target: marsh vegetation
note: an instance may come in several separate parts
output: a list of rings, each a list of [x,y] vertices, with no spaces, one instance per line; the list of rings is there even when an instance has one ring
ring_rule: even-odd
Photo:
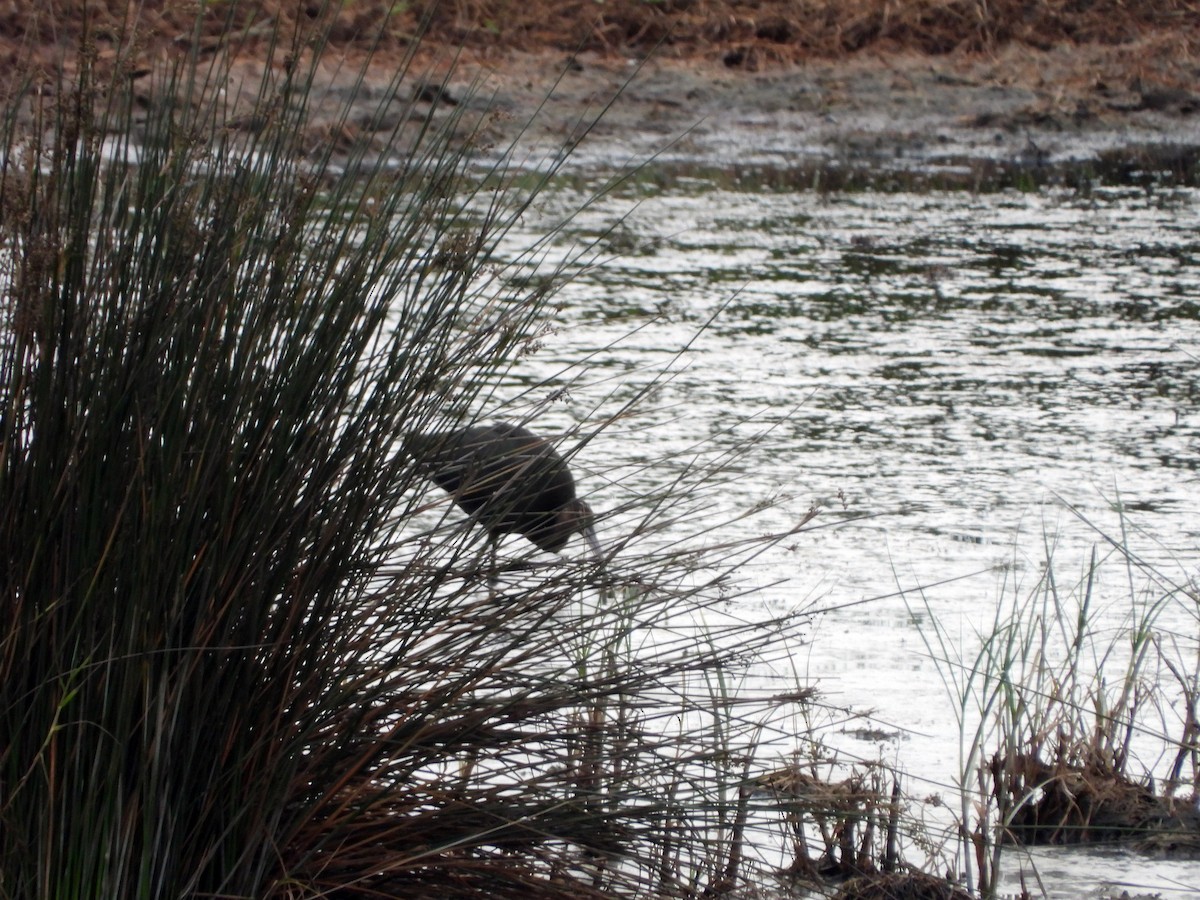
[[[1099,561],[1067,579],[1049,549],[1038,566],[997,565],[1011,518],[965,529],[880,460],[937,466],[973,515],[988,512],[989,480],[1021,477],[1002,457],[1037,458],[1036,423],[1070,412],[1056,433],[1123,459],[1122,427],[1076,405],[1092,369],[1060,381],[1026,373],[995,385],[976,368],[978,348],[1002,358],[1014,335],[1037,370],[1074,356],[1074,335],[1096,340],[1100,320],[1188,325],[1194,240],[1169,229],[1132,282],[1137,296],[1081,303],[1082,282],[1045,289],[1063,261],[1085,255],[1054,243],[1044,268],[1009,240],[954,242],[955,230],[986,217],[981,200],[930,199],[897,220],[894,206],[864,197],[723,195],[650,167],[589,180],[563,178],[567,154],[519,167],[502,146],[478,155],[488,112],[414,91],[413,47],[383,93],[361,73],[342,96],[346,119],[374,103],[372,128],[310,129],[317,69],[338,31],[320,17],[245,37],[278,62],[250,89],[251,115],[227,94],[233,60],[198,38],[152,72],[159,103],[145,104],[136,31],[80,32],[68,66],[27,74],[7,99],[0,178],[0,603],[0,897],[692,896],[810,890],[846,897],[996,895],[1015,889],[998,876],[1021,844],[1111,837],[1187,849],[1197,784],[1195,579],[1170,567],[1188,530],[1171,533],[1171,552],[1143,554],[1126,515],[1090,531],[1107,564],[1126,567],[1129,627],[1095,616]],[[601,561],[575,540],[552,556],[513,536],[490,562],[486,536],[404,453],[405,436],[501,418],[553,435],[597,516]],[[934,804],[897,761],[837,748],[839,740],[888,741],[894,724],[813,686],[800,654],[855,621],[806,581],[817,559],[847,568],[857,610],[920,644],[958,730],[959,767]],[[887,519],[985,554],[934,563],[1014,574],[965,645],[931,578],[877,583],[868,562],[895,565],[870,529]],[[1142,501],[1176,525],[1188,512],[1195,458],[1187,448],[1195,375],[1177,347],[1164,370],[1128,372],[1146,410],[1177,415],[1151,442],[1176,468],[1140,466]],[[1097,192],[1044,201],[1048,219],[1168,221],[1188,194]],[[923,326],[948,347],[962,322],[977,339],[939,375],[920,363]],[[628,209],[671,184],[672,228],[648,225]],[[796,449],[825,466],[822,487],[795,487]],[[861,233],[818,227],[834,202],[854,208]],[[836,288],[809,293],[800,260],[835,273]],[[1044,301],[1042,330],[1025,332],[1024,288]],[[1166,267],[1181,279],[1174,303],[1149,302]],[[972,385],[995,402],[968,423],[959,415]],[[951,462],[976,427],[992,451]],[[750,352],[774,378],[733,378]],[[1032,389],[1044,402],[1028,417],[1013,410]],[[991,208],[1001,230],[1018,193]],[[875,675],[879,697],[901,680]],[[810,366],[795,385],[797,346]],[[807,249],[785,241],[820,232]]]

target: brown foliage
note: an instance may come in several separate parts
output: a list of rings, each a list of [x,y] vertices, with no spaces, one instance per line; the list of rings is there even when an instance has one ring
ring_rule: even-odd
[[[879,867],[891,872],[897,862],[891,858],[894,836],[896,804],[883,792],[881,772],[855,771],[843,781],[831,782],[803,770],[799,765],[791,764],[757,779],[752,792],[774,798],[784,813],[793,838],[794,859],[790,868],[791,873],[809,879],[842,879],[853,876],[878,874]],[[819,858],[814,860],[809,851],[809,831],[819,834],[822,846]]]
[[[330,7],[318,0],[293,5],[272,0],[208,5],[198,29],[193,19],[200,5],[149,0],[135,7],[124,0],[46,0],[21,0],[0,11],[0,38],[10,51],[24,45],[64,46],[73,43],[83,31],[85,8],[91,35],[99,44],[131,39],[136,23],[137,39],[148,47],[186,46],[194,39],[214,45],[227,40],[264,37],[280,25],[282,35],[301,38],[314,25],[329,25],[328,36],[337,45],[408,43],[426,27],[435,40],[482,50],[642,51],[657,47],[665,55],[723,57],[731,53],[790,61],[811,57],[835,57],[869,48],[942,54],[958,50],[981,51],[1012,43],[1043,49],[1061,43],[1126,44],[1162,29],[1187,35],[1192,48],[1200,31],[1200,4],[1192,0],[1145,0],[1136,4],[1113,0],[990,0],[690,0],[614,0],[600,5],[588,0],[420,0],[393,15],[394,4],[368,0]]]
[[[1045,0],[1032,4],[1022,0],[995,0],[986,4],[973,0],[758,0],[668,0],[651,4],[645,0],[618,0],[601,5],[590,2],[511,2],[507,0],[459,0],[422,5],[433,11],[434,31],[455,39],[522,49],[599,50],[646,48],[661,44],[679,55],[725,53],[739,45],[793,60],[807,56],[836,56],[870,47],[913,50],[937,54],[959,49],[980,50],[1015,41],[1043,48],[1059,42],[1127,43],[1148,30],[1168,26],[1196,31],[1200,6],[1187,0],[1149,0],[1134,5],[1116,0]]]
[[[1081,765],[1072,765],[1061,759],[1051,763],[1044,762],[1037,753],[1019,755],[1005,762],[998,757],[991,761],[997,784],[1007,785],[1005,802],[1015,809],[1007,828],[1011,838],[1028,845],[1059,845],[1133,840],[1153,847],[1155,852],[1170,853],[1167,843],[1174,844],[1174,855],[1194,856],[1200,843],[1200,821],[1190,809],[1179,813],[1147,786],[1136,783],[1097,757],[1089,758]]]
[[[970,894],[939,877],[921,873],[906,874],[886,874],[858,877],[846,882],[835,896],[835,900],[970,900]]]

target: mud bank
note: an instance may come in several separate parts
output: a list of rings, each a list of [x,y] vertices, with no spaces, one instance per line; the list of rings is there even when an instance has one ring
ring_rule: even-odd
[[[611,53],[509,52],[464,59],[453,49],[427,54],[407,71],[394,100],[382,111],[401,63],[395,56],[379,55],[364,69],[363,56],[322,58],[309,92],[308,146],[316,157],[330,149],[344,161],[364,139],[378,154],[397,155],[397,129],[415,134],[453,122],[453,129],[483,162],[505,154],[519,166],[537,167],[570,151],[570,167],[578,170],[621,168],[653,161],[657,165],[710,169],[768,179],[786,172],[787,186],[1017,186],[1055,181],[1200,184],[1200,95],[1181,88],[1143,85],[1128,67],[1112,63],[1112,48],[1074,45],[1044,52],[1016,46],[992,55],[870,54],[756,68],[721,58],[633,58]],[[260,119],[263,78],[281,81],[282,64],[240,55],[220,83],[210,84],[229,130],[255,129]],[[179,101],[174,88],[156,87],[154,75],[143,75],[134,86],[137,104],[147,110]],[[41,118],[33,109],[58,87],[27,91],[17,117],[31,127]]]
[[[982,187],[1054,181],[1200,183],[1200,92],[1140,81],[1135,70],[1109,46],[1069,45],[1041,52],[1014,45],[992,54],[867,54],[759,67],[734,57],[632,57],[614,53],[506,52],[471,57],[454,48],[433,49],[407,70],[396,98],[381,112],[381,99],[388,96],[403,56],[378,53],[364,69],[365,54],[322,57],[309,94],[308,144],[317,156],[330,148],[343,159],[364,139],[379,153],[396,155],[395,131],[421,132],[451,120],[455,132],[485,161],[507,152],[517,164],[535,167],[570,150],[573,169],[613,169],[646,162],[678,167],[704,167],[735,173],[787,173],[792,188],[807,183],[824,187],[910,185]],[[220,83],[210,84],[229,129],[254,129],[260,118],[263,79],[282,80],[283,61],[269,61],[239,54]],[[134,88],[138,105],[147,110],[180,101],[156,88],[154,75],[139,75]],[[34,97],[52,97],[56,84],[27,93],[18,118],[35,127]]]
[[[661,163],[822,171],[836,178],[882,178],[894,173],[921,173],[954,181],[998,171],[1047,175],[1085,168],[1105,179],[1153,177],[1194,184],[1200,147],[1200,97],[1184,90],[1142,89],[1135,78],[1106,78],[1106,49],[1077,46],[1041,54],[1020,47],[990,58],[905,55],[858,57],[750,72],[716,60],[622,59],[608,55],[508,54],[498,59],[431,70],[427,78],[444,83],[450,101],[415,107],[419,115],[444,116],[466,113],[465,123],[484,121],[483,131],[474,138],[484,151],[516,145],[518,158],[533,163],[570,147],[577,166],[614,166],[654,158]]]

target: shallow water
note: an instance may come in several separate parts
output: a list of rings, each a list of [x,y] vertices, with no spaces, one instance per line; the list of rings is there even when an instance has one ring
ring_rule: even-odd
[[[1000,609],[1031,597],[1050,555],[1061,594],[1077,597],[1091,553],[1100,561],[1090,609],[1100,641],[1113,648],[1115,677],[1131,619],[1149,620],[1178,660],[1195,671],[1199,614],[1194,600],[1168,593],[1113,553],[1104,536],[1124,537],[1150,568],[1195,591],[1200,551],[1200,191],[1174,188],[984,193],[820,193],[659,171],[624,186],[571,220],[541,264],[547,266],[590,244],[592,260],[563,291],[556,330],[505,389],[514,393],[586,357],[585,375],[545,416],[550,428],[606,415],[669,365],[679,371],[657,389],[640,416],[607,429],[575,462],[581,481],[601,510],[661,488],[671,476],[668,460],[695,446],[730,446],[751,435],[763,435],[718,503],[725,515],[786,497],[744,528],[785,530],[818,505],[817,525],[764,555],[744,574],[762,589],[732,602],[743,618],[803,609],[815,612],[806,644],[793,649],[793,678],[819,686],[828,702],[873,712],[873,718],[830,729],[825,740],[848,758],[884,759],[906,774],[909,795],[953,797],[961,744],[946,675],[968,665]],[[1165,896],[1194,895],[1200,864],[1157,863],[1126,855],[1057,852],[1035,858],[1048,896],[1096,896],[1103,884],[1124,881]],[[596,189],[587,182],[562,185],[542,197],[510,242],[513,249],[546,232]],[[1160,739],[1139,740],[1140,763],[1161,775],[1167,760]],[[936,663],[926,641],[936,623],[947,636],[950,660]],[[1178,701],[1156,723],[1178,739]],[[601,526],[620,531],[619,516]]]

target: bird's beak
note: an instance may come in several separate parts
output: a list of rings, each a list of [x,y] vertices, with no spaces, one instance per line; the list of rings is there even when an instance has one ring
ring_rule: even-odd
[[[604,553],[595,530],[593,526],[589,525],[583,529],[583,533],[588,543],[594,558],[598,563],[604,560]]]

